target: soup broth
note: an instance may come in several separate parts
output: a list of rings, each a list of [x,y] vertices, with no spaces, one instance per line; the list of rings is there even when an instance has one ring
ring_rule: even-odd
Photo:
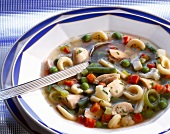
[[[65,69],[71,66],[82,63],[89,60],[92,61],[90,65],[80,73],[72,77],[54,84],[50,85],[44,89],[45,96],[49,101],[61,114],[66,119],[78,122],[86,127],[92,128],[96,127],[101,128],[108,128],[112,129],[114,128],[131,126],[143,122],[148,119],[153,118],[158,112],[167,108],[170,95],[170,85],[168,82],[170,78],[170,62],[165,50],[159,49],[152,43],[148,40],[131,35],[128,35],[117,32],[110,32],[97,31],[97,32],[86,34],[71,38],[52,51],[44,64],[43,75],[48,75]]]

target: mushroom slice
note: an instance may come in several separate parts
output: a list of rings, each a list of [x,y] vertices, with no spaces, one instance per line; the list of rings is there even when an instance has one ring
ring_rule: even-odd
[[[83,95],[77,95],[71,94],[66,97],[62,97],[62,102],[71,109],[75,109],[77,105],[77,103],[78,103],[80,99],[84,97]]]
[[[145,87],[147,87],[147,89],[151,89],[153,86],[153,85],[157,84],[157,82],[153,80],[149,79],[143,78],[140,77],[140,80]]]
[[[89,55],[88,51],[84,48],[80,47],[76,47],[78,48],[74,49],[73,54],[73,62],[74,64],[78,64],[86,61],[89,59]]]
[[[106,79],[112,77],[114,81],[114,79],[119,79],[120,77],[120,75],[115,73],[110,73],[112,74],[104,74],[97,77],[94,81],[95,84],[99,84],[98,83],[103,81],[103,82],[108,80]]]
[[[127,115],[131,112],[135,111],[134,110],[134,108],[133,108],[131,103],[126,102],[123,102],[116,104],[113,106],[112,113],[113,115],[118,114],[123,115],[121,116]]]
[[[107,87],[110,87],[110,93],[111,93],[113,97],[120,97],[123,93],[124,89],[124,85],[121,80],[117,79],[107,85]]]
[[[125,53],[119,50],[109,49],[109,52],[112,57],[118,60],[125,59],[123,58],[128,58],[129,56]]]

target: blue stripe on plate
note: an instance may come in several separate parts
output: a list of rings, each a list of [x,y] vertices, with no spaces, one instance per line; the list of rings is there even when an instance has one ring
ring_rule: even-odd
[[[128,14],[122,13],[109,13],[111,15],[115,15],[121,17],[130,19],[146,23],[158,25],[159,25],[161,26],[162,25],[156,22],[154,22],[145,18],[141,18],[141,17]],[[58,24],[69,23],[69,22],[73,22],[81,20],[88,19],[101,16],[103,15],[107,15],[108,13],[96,13],[92,14],[84,15],[80,16],[67,19],[64,20],[59,22]],[[30,47],[40,38],[46,33],[58,23],[51,25],[33,37],[32,40],[30,40],[26,46],[23,51],[27,50]],[[19,99],[22,104],[27,111],[32,115],[34,119],[38,120],[43,125],[47,127],[49,127],[44,123],[42,121],[34,112],[27,104],[22,98],[20,95]],[[18,76],[19,72],[16,72],[19,70],[20,66],[20,61],[22,61],[17,59],[17,61],[15,67],[14,75],[14,79],[18,79]],[[170,33],[170,30],[167,28],[163,26],[164,29],[169,33]],[[51,129],[54,131],[60,132],[54,129],[50,128]],[[17,76],[15,77],[16,74]],[[17,65],[18,63],[19,65]]]

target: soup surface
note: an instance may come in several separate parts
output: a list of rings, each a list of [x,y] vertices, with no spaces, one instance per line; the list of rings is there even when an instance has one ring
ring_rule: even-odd
[[[152,43],[144,39],[130,35],[125,35],[118,32],[108,32],[98,31],[96,32],[72,38],[55,49],[49,56],[45,62],[44,65],[43,75],[48,75],[65,69],[71,66],[82,63],[89,60],[92,61],[90,65],[80,73],[72,77],[46,87],[44,91],[45,95],[51,104],[60,112],[62,116],[69,120],[75,121],[87,127],[94,128],[94,127],[103,128],[114,128],[131,126],[142,122],[155,116],[158,112],[167,108],[168,104],[168,99],[170,96],[170,85],[168,82],[170,78],[170,62],[165,50],[156,48]]]

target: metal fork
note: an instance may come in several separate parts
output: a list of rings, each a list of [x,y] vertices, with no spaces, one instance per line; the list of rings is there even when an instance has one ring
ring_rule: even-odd
[[[0,100],[2,100],[17,96],[23,94],[30,92],[35,90],[49,85],[65,79],[75,75],[78,73],[82,72],[84,68],[85,69],[89,64],[89,62],[85,62],[80,64],[58,72],[44,77],[40,78],[37,79],[20,85],[6,89],[0,91]]]

